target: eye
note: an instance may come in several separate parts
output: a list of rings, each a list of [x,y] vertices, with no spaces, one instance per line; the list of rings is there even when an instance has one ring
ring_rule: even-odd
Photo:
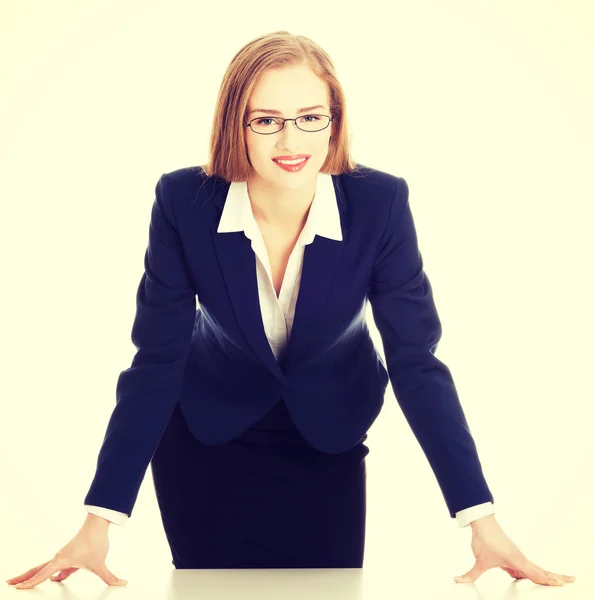
[[[306,115],[301,118],[304,119],[304,120],[311,117],[312,118],[316,121],[320,119],[315,115]],[[314,121],[310,121],[308,122],[312,122]]]
[[[265,124],[261,122],[265,121],[275,121],[275,119],[269,118],[260,118],[255,122],[259,125],[262,125]]]

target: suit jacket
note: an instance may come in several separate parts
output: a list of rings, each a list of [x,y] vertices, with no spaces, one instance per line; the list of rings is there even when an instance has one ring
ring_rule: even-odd
[[[249,239],[240,231],[220,235],[217,231],[230,182],[205,175],[200,167],[184,168],[162,175],[157,183],[144,262],[145,270],[138,287],[132,340],[137,350],[130,367],[120,373],[116,388],[117,400],[99,453],[95,475],[83,503],[131,514],[144,475],[175,405],[178,401],[192,434],[205,445],[223,444],[239,435],[260,419],[283,395],[295,424],[305,439],[321,452],[340,453],[360,442],[380,412],[388,380],[392,385],[396,399],[431,465],[452,518],[462,509],[493,501],[449,368],[434,355],[443,332],[419,249],[405,179],[358,164],[357,172],[332,177],[340,214],[342,241],[317,236],[304,250],[302,275],[290,340],[278,357],[274,356],[264,330],[258,297],[255,256]],[[382,340],[386,361],[377,353],[364,318],[368,300]]]

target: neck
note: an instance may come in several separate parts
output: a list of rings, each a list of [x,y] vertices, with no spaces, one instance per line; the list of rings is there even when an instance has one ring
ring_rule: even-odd
[[[259,223],[267,227],[288,230],[298,229],[303,227],[307,218],[315,193],[317,180],[303,188],[295,189],[278,188],[261,179],[253,179],[248,181],[248,194],[251,204],[254,217]]]

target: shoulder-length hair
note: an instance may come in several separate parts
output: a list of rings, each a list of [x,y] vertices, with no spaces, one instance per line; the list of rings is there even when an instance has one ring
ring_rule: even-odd
[[[330,139],[328,154],[320,172],[336,175],[357,171],[357,163],[351,158],[351,137],[346,118],[346,105],[344,92],[337,78],[334,65],[327,53],[307,37],[291,34],[287,31],[277,31],[257,38],[243,46],[231,60],[220,86],[214,114],[209,147],[209,161],[201,167],[207,176],[220,177],[230,182],[246,182],[254,171],[248,159],[243,124],[246,119],[248,100],[254,88],[267,70],[289,66],[307,66],[321,79],[326,82],[329,92],[330,113],[333,118],[333,133]]]

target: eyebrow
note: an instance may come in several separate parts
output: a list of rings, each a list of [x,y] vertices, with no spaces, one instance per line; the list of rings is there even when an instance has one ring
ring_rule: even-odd
[[[258,112],[262,112],[268,114],[279,115],[283,114],[281,112],[276,110],[270,109],[264,109],[259,108],[251,110],[248,114]],[[307,107],[297,110],[297,114],[314,110],[319,108],[324,109],[325,107],[321,105],[315,105],[313,106]]]

